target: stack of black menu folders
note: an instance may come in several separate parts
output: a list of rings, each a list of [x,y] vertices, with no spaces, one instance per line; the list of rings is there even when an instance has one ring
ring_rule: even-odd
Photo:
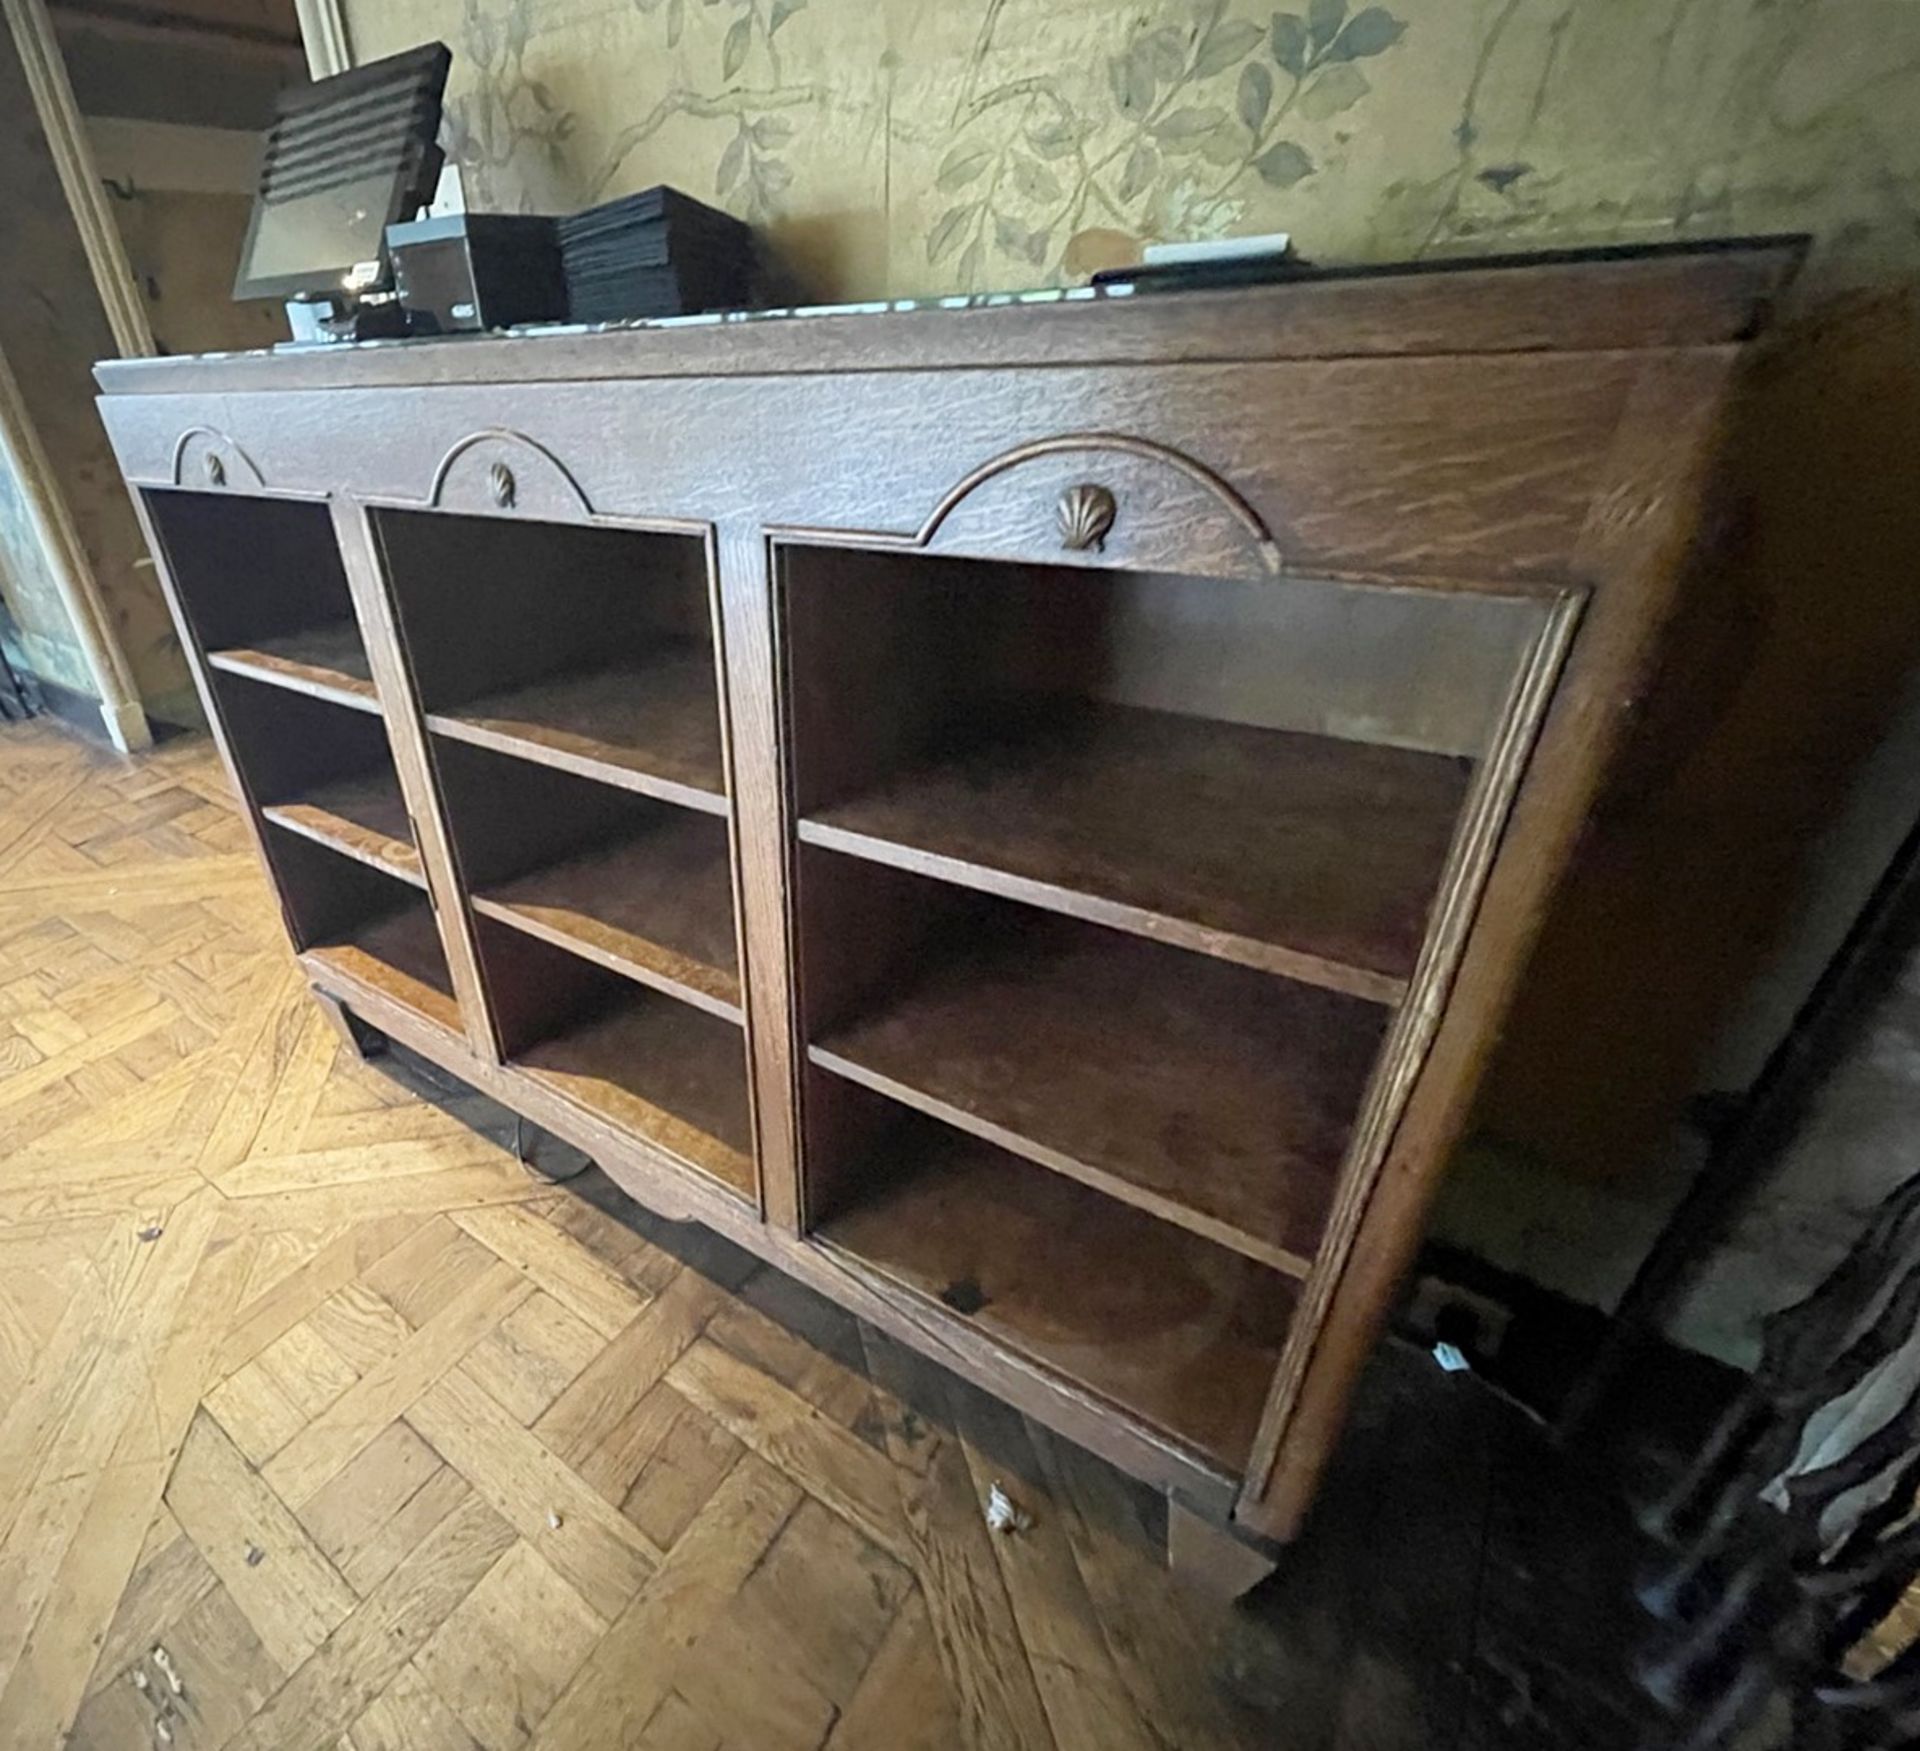
[[[608,322],[744,307],[751,302],[755,276],[752,234],[745,223],[664,185],[623,197],[556,221],[571,321]]]

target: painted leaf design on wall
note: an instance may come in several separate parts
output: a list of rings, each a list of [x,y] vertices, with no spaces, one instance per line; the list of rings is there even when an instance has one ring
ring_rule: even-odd
[[[817,104],[818,89],[783,79],[776,34],[807,6],[809,0],[704,0],[696,10],[685,0],[632,0],[641,14],[662,16],[665,48],[677,47],[691,20],[704,35],[700,52],[718,72],[718,83],[701,88],[681,64],[666,92],[613,137],[595,174],[582,178],[585,200],[601,199],[626,176],[628,163],[666,128],[684,121],[715,129],[714,194],[751,223],[763,223],[781,208],[780,197],[796,183],[794,168],[780,153],[799,136],[793,117]],[[514,8],[530,10],[537,0],[506,0]],[[724,29],[713,14],[727,12]],[[491,0],[464,0],[470,8]]]
[[[722,78],[731,81],[744,64],[752,36],[752,17],[750,13],[734,21],[727,31],[722,50]]]
[[[1133,51],[1134,55],[1142,60],[1156,81],[1176,80],[1181,76],[1185,65],[1185,46],[1182,32],[1170,25],[1146,33],[1138,39]]]
[[[943,191],[953,191],[965,186],[978,178],[992,163],[996,155],[994,149],[986,146],[972,147],[962,145],[951,150],[942,162],[936,177],[936,186]]]
[[[547,83],[528,72],[525,59],[532,39],[531,0],[514,0],[497,16],[481,10],[480,0],[466,0],[459,36],[459,48],[475,75],[473,87],[446,105],[448,152],[481,202],[505,210],[531,210],[532,202],[524,187],[512,192],[499,186],[504,172],[524,150],[548,164],[562,163],[579,118]]]
[[[1250,62],[1242,70],[1238,83],[1236,95],[1237,112],[1244,126],[1257,137],[1265,121],[1273,96],[1273,81],[1271,73],[1260,62]]]
[[[1216,27],[1203,39],[1196,54],[1193,77],[1206,78],[1224,71],[1242,61],[1259,41],[1262,34],[1257,26],[1243,21],[1233,21]]]
[[[1276,63],[1297,79],[1305,70],[1311,49],[1308,26],[1304,18],[1295,13],[1275,12],[1271,25],[1271,49]]]
[[[927,241],[927,256],[930,263],[937,263],[952,252],[965,234],[967,224],[980,210],[977,203],[951,207],[937,220],[929,233]]]
[[[1050,232],[1043,230],[1028,230],[1006,216],[996,216],[995,229],[996,240],[1003,250],[1020,256],[1033,265],[1037,266],[1044,262],[1051,239]]]
[[[1152,107],[1157,88],[1157,78],[1146,57],[1137,52],[1113,58],[1109,64],[1110,83],[1118,106],[1124,113],[1144,113]]]
[[[1185,108],[1163,119],[1154,130],[1157,139],[1170,151],[1191,150],[1199,137],[1211,133],[1226,120],[1225,111],[1215,106]]]
[[[1120,184],[1120,197],[1122,201],[1132,201],[1150,186],[1160,169],[1160,160],[1152,147],[1143,143],[1134,148],[1128,159]]]
[[[1346,16],[1346,0],[1311,0],[1308,15],[1308,23],[1312,48],[1315,53],[1322,51],[1332,42]]]
[[[1149,0],[1107,12],[1112,31],[1085,63],[1055,64],[992,42],[996,21],[1020,8],[1044,10],[1052,0],[999,0],[987,6],[968,77],[956,86],[946,136],[932,141],[932,200],[921,247],[943,283],[1021,285],[1068,278],[1133,258],[1146,238],[1219,236],[1273,213],[1274,194],[1341,165],[1349,113],[1373,95],[1380,58],[1402,51],[1409,29],[1388,5],[1344,0],[1294,0],[1278,9],[1252,0]],[[793,35],[845,19],[860,0],[630,0],[631,15],[647,20],[654,53],[677,50],[670,75],[599,150],[598,171],[571,162],[579,87],[554,77],[551,87],[518,66],[522,47],[536,38],[547,53],[539,71],[565,66],[546,46],[570,27],[546,22],[533,0],[448,0],[466,14],[465,59],[479,67],[481,93],[449,105],[466,123],[454,132],[464,162],[501,166],[529,147],[566,168],[582,202],[642,184],[654,150],[671,162],[690,138],[704,140],[714,198],[756,224],[819,201],[808,189],[809,153],[825,149],[812,121],[833,114],[884,130],[890,144],[924,152],[928,104],[909,129],[868,95],[840,83],[812,41],[796,56]],[[904,43],[880,61],[881,83],[914,64],[915,46]]]
[[[1254,161],[1254,167],[1263,180],[1276,187],[1290,187],[1314,171],[1314,163],[1305,150],[1293,142],[1284,140],[1276,143]]]
[[[1080,132],[1069,123],[1062,121],[1028,131],[1025,137],[1027,145],[1042,158],[1052,160],[1064,157],[1072,153],[1079,142]]]
[[[1112,107],[1079,107],[1069,81],[1033,73],[978,90],[965,104],[934,179],[941,192],[973,191],[967,206],[944,211],[928,235],[929,260],[956,257],[963,284],[977,285],[976,272],[1018,284],[1028,263],[1060,278],[1102,262],[1132,259],[1143,237],[1217,235],[1239,225],[1248,189],[1287,190],[1323,169],[1310,133],[1364,101],[1373,85],[1356,63],[1387,53],[1405,36],[1406,26],[1383,4],[1352,11],[1347,0],[1308,0],[1304,8],[1240,17],[1229,0],[1203,0],[1197,7],[1156,0],[1159,6],[1109,49],[1099,92]]]
[[[1039,203],[1057,202],[1062,198],[1063,190],[1057,178],[1043,164],[1033,159],[1017,155],[1011,161],[1010,169],[1015,187],[1030,200]]]
[[[812,294],[857,296],[1068,280],[1136,258],[1144,240],[1293,227],[1310,249],[1387,254],[1444,245],[1791,228],[1814,218],[1830,233],[1823,251],[1860,266],[1920,238],[1920,195],[1895,142],[1907,142],[1916,57],[1871,8],[1839,0],[1784,0],[1720,7],[1726,17],[1689,49],[1618,0],[1508,0],[1425,8],[1411,24],[1396,0],[977,0],[963,8],[880,6],[869,0],[612,0],[562,6],[531,0],[345,0],[355,31],[385,51],[410,35],[444,35],[457,51],[447,104],[448,154],[464,169],[476,208],[559,211],[668,179],[703,193],[723,181],[727,208],[757,223],[793,215],[813,219],[796,251],[825,272]],[[1229,119],[1185,151],[1166,150],[1154,130],[1178,111],[1212,107]],[[1063,192],[1050,206],[1028,199],[1004,162],[1017,152],[1048,166]],[[931,232],[958,201],[973,208],[936,267],[924,260]],[[743,17],[751,19],[741,65],[723,79],[725,39]],[[957,153],[977,169],[972,179],[934,191],[935,173]],[[1017,252],[1000,248],[993,219],[1004,211],[1021,235]],[[1052,238],[1046,263],[1029,264],[1035,234]]]
[[[1349,61],[1325,67],[1305,90],[1299,101],[1299,112],[1310,120],[1323,120],[1349,109],[1369,93],[1371,87],[1363,72]]]
[[[1393,46],[1404,33],[1406,26],[1384,7],[1372,6],[1355,15],[1340,31],[1328,52],[1329,61],[1344,61],[1377,56]]]

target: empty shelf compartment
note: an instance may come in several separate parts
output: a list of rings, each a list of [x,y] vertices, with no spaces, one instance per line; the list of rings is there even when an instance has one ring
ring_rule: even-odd
[[[687,534],[383,509],[373,516],[422,708],[436,733],[713,813],[725,813],[726,785],[709,556],[704,538]]]
[[[445,1030],[459,1032],[461,1020],[436,919],[426,894],[395,882],[358,859],[269,819],[263,840],[299,948],[306,957],[349,987],[395,1002]],[[340,985],[323,980],[339,996]]]
[[[1283,1270],[1304,1273],[1320,1241],[1351,1132],[1388,1019],[1380,1006],[1075,920],[809,848],[802,858],[802,949],[811,1059],[817,1064]]]
[[[803,821],[802,839],[975,885],[1379,1000],[1397,1000],[1415,963],[1469,776],[1469,764],[1455,758],[1124,706],[1084,706],[997,713],[998,733],[906,770]]]
[[[290,690],[225,671],[211,677],[233,755],[250,793],[268,819],[416,886],[425,881],[383,719],[305,692]]]
[[[430,714],[429,726],[441,734],[537,760],[709,812],[724,813],[726,792],[713,654],[707,647],[665,649],[652,657],[548,677],[485,696],[455,711]]]
[[[902,1112],[896,1124],[874,1114],[854,1123],[873,1135],[843,1167],[842,1193],[814,1231],[817,1240],[849,1260],[965,1319],[984,1336],[1109,1402],[1236,1476],[1244,1470],[1295,1303],[1297,1284],[1275,1271],[949,1127]],[[810,1100],[874,1099],[814,1072]]]
[[[144,494],[186,618],[212,666],[367,710],[379,709],[329,511],[325,503],[152,488]]]
[[[460,1018],[435,920],[430,907],[423,901],[363,925],[341,942],[318,944],[310,952],[312,957],[362,985],[410,1008],[449,1031],[459,1031]]]
[[[667,994],[601,968],[590,961],[482,917],[476,921],[477,947],[501,1027],[508,1060],[519,1069],[628,1134],[650,1143],[747,1201],[757,1201],[744,1034],[741,1027]]]
[[[718,818],[485,750],[435,738],[434,755],[453,840],[475,910],[735,1021],[741,1016],[728,825]]]
[[[774,556],[799,838],[1390,1005],[1403,999],[1418,962],[1475,768],[1493,744],[1517,679],[1547,620],[1539,600],[1462,590],[1412,590],[1300,576],[1232,578],[780,545]]]

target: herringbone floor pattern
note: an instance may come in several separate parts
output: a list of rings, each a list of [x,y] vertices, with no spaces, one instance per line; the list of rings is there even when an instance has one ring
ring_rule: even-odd
[[[0,1747],[438,1751],[642,1747],[649,1751],[1197,1747],[1280,1744],[1216,1677],[1249,1632],[1228,1613],[1179,1592],[1153,1562],[1132,1487],[1013,1414],[956,1387],[849,1320],[823,1349],[768,1314],[820,1305],[736,1257],[609,1214],[619,1204],[541,1185],[496,1143],[347,1052],[300,986],[216,763],[202,740],[124,763],[36,724],[0,732]],[[1009,1539],[986,1531],[979,1500],[1003,1476],[1036,1512],[1033,1530]]]

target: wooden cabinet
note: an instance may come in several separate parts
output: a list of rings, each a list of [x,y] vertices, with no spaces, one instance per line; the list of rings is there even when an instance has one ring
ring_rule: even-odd
[[[303,966],[321,993],[583,1147],[645,1203],[714,1226],[947,1364],[1219,1521],[1283,1538],[1298,1524],[1471,1098],[1478,1072],[1693,552],[1729,376],[1795,253],[1767,245],[1307,282],[1289,289],[103,365],[103,408]]]

